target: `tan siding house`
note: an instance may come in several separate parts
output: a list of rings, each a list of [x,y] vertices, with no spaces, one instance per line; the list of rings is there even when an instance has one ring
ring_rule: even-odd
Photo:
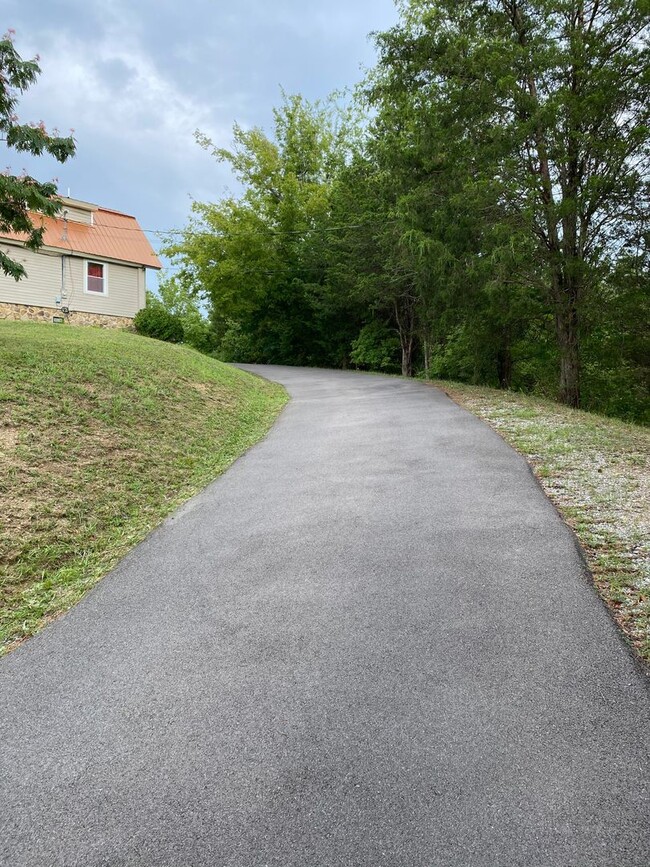
[[[62,211],[57,218],[35,217],[45,227],[44,246],[36,252],[26,249],[19,236],[8,234],[0,235],[0,248],[24,266],[28,276],[19,281],[0,273],[0,319],[31,319],[111,326],[128,325],[138,311],[146,305],[146,268],[158,269],[162,266],[134,217],[75,200],[62,198]]]

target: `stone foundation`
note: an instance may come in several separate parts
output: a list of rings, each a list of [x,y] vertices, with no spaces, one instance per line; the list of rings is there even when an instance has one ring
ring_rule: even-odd
[[[71,311],[67,314],[62,313],[60,309],[14,303],[0,302],[0,320],[47,322],[52,323],[54,317],[60,317],[67,323],[73,325],[96,326],[107,328],[124,328],[133,326],[133,318],[78,311]]]

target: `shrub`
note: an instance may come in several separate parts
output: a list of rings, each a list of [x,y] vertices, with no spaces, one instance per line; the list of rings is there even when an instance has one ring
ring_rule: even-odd
[[[255,363],[261,360],[258,354],[254,349],[252,335],[245,333],[240,323],[233,320],[227,319],[225,330],[219,342],[218,350],[214,352],[215,357],[224,362],[230,362]]]
[[[352,364],[359,368],[367,369],[376,371],[395,372],[400,369],[399,356],[400,344],[399,339],[387,325],[377,321],[373,321],[361,329],[358,337],[352,343],[350,356]]]
[[[179,317],[170,313],[160,304],[146,307],[138,312],[134,319],[134,326],[138,334],[173,343],[182,343],[184,336],[183,326]]]

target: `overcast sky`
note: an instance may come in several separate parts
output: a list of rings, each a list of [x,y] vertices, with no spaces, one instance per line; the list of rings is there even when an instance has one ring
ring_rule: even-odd
[[[216,201],[233,185],[228,168],[218,164],[194,142],[193,132],[198,127],[220,145],[230,144],[233,121],[245,126],[261,126],[271,133],[271,108],[281,102],[280,89],[314,100],[360,81],[362,68],[374,65],[375,54],[369,31],[386,29],[398,20],[393,0],[122,0],[2,0],[3,29],[15,29],[15,46],[24,59],[39,53],[42,73],[37,83],[21,99],[18,111],[21,122],[44,120],[48,128],[58,127],[63,135],[74,128],[78,155],[63,166],[45,157],[36,160],[1,148],[0,160],[15,173],[25,169],[40,180],[58,179],[59,192],[135,215],[144,229],[165,229],[185,225],[191,199]]]

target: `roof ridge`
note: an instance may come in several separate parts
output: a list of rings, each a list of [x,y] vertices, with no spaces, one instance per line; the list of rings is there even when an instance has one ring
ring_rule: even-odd
[[[135,220],[137,223],[137,218],[133,215],[110,208],[107,208],[102,206],[98,206],[98,211],[115,214],[121,216],[131,219]]]

